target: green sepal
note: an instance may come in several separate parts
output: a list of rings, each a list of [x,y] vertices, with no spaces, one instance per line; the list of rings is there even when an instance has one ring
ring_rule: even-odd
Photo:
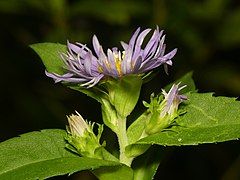
[[[97,158],[94,152],[96,148],[101,147],[98,145],[99,144],[92,141],[91,137],[75,137],[69,134],[70,135],[67,135],[65,139],[66,139],[69,144],[76,148],[77,153],[84,157]],[[72,148],[71,149],[73,152]]]
[[[80,155],[79,154],[79,153],[73,145],[67,143],[65,146],[65,148],[72,152],[72,153]],[[68,140],[66,138],[68,137],[65,137],[65,140]]]
[[[159,114],[161,114],[157,111],[153,113],[150,118],[149,121],[146,126],[145,131],[148,134],[153,134],[159,132],[170,125],[169,122],[169,120],[167,116],[163,117],[164,118],[159,118]]]
[[[160,118],[160,114],[166,104],[166,101],[164,100],[162,95],[157,95],[159,96],[154,97],[154,94],[151,94],[150,99],[150,103],[144,102],[143,101],[144,106],[148,108],[147,110],[148,114],[148,119],[146,122],[145,132],[148,134],[153,134],[159,132],[163,129],[169,126],[169,120],[168,116],[163,116],[165,117]]]
[[[159,99],[162,99],[158,97],[152,99],[152,102],[150,102],[149,109],[150,113],[148,115],[148,121],[146,122],[146,126],[145,131],[148,135],[160,132],[166,128],[167,128],[174,122],[176,117],[183,113],[182,111],[177,109],[171,114],[166,113],[166,115],[162,116],[160,115],[166,105],[166,100],[163,100],[160,104]],[[158,104],[156,103],[157,101],[158,103]]]
[[[137,103],[140,93],[142,82],[142,80],[140,76],[136,75],[129,75],[123,77],[119,79],[111,79],[105,82],[109,97],[109,100],[111,103],[115,108],[117,113],[123,118],[127,117],[132,111]]]

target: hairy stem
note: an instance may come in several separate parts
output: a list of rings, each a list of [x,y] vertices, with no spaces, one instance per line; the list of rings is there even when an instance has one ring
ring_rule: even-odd
[[[120,119],[122,118],[118,119],[118,130],[117,134],[119,143],[120,152],[120,156],[119,158],[121,163],[125,164],[129,166],[131,165],[133,158],[130,158],[126,156],[125,152],[125,148],[128,144],[128,139],[126,129],[126,119]]]

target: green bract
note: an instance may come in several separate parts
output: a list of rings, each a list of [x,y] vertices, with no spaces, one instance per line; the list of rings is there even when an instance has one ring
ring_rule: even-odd
[[[111,104],[115,107],[117,114],[121,117],[126,118],[133,110],[138,100],[140,93],[142,82],[142,80],[140,76],[136,75],[130,75],[122,78],[118,80],[111,80],[106,83],[107,88],[109,96],[109,100]]]

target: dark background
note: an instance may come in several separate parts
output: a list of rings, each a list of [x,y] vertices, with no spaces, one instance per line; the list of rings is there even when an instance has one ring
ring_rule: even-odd
[[[119,45],[121,40],[128,41],[132,33],[137,27],[148,28],[155,28],[158,24],[160,29],[164,29],[167,36],[167,51],[177,47],[178,52],[174,59],[174,66],[170,68],[168,77],[160,67],[159,74],[149,83],[144,85],[141,97],[147,100],[151,91],[159,92],[163,86],[193,69],[196,84],[200,92],[214,91],[218,95],[239,97],[240,91],[239,53],[240,49],[240,2],[236,0],[136,0],[87,0],[83,1],[71,0],[0,0],[0,45],[1,111],[0,142],[26,132],[48,128],[65,128],[66,122],[66,115],[78,110],[86,119],[93,121],[101,121],[99,104],[84,95],[64,87],[60,84],[54,84],[52,80],[46,77],[44,73],[44,67],[36,54],[29,48],[30,44],[41,42],[55,42],[66,43],[66,40],[82,42],[91,46],[91,37],[95,33],[105,48]],[[166,155],[159,168],[156,179],[212,179],[240,180],[240,149],[239,140],[230,142],[190,147],[167,148]],[[86,179],[85,175],[77,174],[70,177],[74,179],[81,178]]]

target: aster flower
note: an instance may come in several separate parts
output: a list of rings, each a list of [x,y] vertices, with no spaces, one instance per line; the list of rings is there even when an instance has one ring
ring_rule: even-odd
[[[172,51],[165,55],[165,50],[166,46],[164,43],[165,37],[162,30],[161,32],[158,27],[154,31],[150,39],[144,48],[142,46],[144,40],[147,35],[152,29],[146,29],[140,33],[140,27],[135,31],[128,44],[124,42],[121,42],[124,51],[120,51],[115,47],[111,49],[108,49],[106,55],[95,34],[92,39],[93,46],[95,54],[88,48],[84,45],[80,43],[73,44],[68,42],[68,50],[67,54],[63,54],[61,55],[66,65],[66,69],[68,72],[66,74],[62,75],[51,73],[46,72],[47,76],[52,77],[56,82],[65,81],[63,82],[81,83],[82,86],[86,86],[91,87],[95,85],[104,77],[109,76],[115,78],[119,78],[126,75],[133,74],[141,74],[151,70],[160,66],[160,65],[164,65],[165,70],[167,73],[167,65],[173,65],[171,60],[177,52],[177,49],[172,50]]]
[[[154,98],[152,96],[150,104],[147,104],[145,101],[145,106],[149,108],[150,114],[150,116],[145,130],[147,134],[151,134],[159,132],[163,129],[167,128],[168,126],[172,124],[175,118],[180,114],[178,110],[178,108],[179,104],[185,100],[187,100],[187,96],[178,94],[180,93],[178,92],[187,86],[185,86],[179,87],[180,83],[178,85],[174,84],[171,88],[168,93],[164,90],[161,91],[164,96],[163,100],[161,95]]]

